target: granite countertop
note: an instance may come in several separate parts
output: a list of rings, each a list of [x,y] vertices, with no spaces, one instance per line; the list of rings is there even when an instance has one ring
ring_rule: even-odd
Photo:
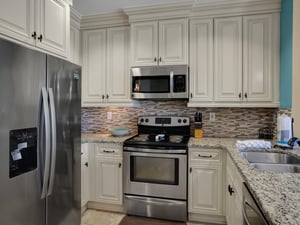
[[[200,139],[190,138],[189,147],[220,148],[227,150],[236,165],[259,205],[260,205],[265,215],[270,222],[275,225],[300,225],[300,173],[277,173],[275,172],[258,170],[249,166],[249,162],[245,158],[241,156],[239,151],[236,146],[237,139],[219,138],[206,138]],[[300,156],[300,151],[290,150],[271,149],[267,151],[283,152]]]
[[[278,173],[270,171],[263,171],[250,167],[249,163],[240,153],[236,146],[236,141],[239,139],[221,138],[208,138],[196,139],[191,136],[189,143],[189,147],[214,148],[219,148],[227,151],[233,160],[244,179],[268,220],[274,225],[300,225],[300,173]],[[82,143],[96,142],[109,143],[117,143],[122,144],[127,139],[133,136],[132,135],[121,137],[115,137],[109,134],[82,134],[81,139]],[[295,155],[300,156],[300,151],[290,150],[271,149],[267,151],[283,152]]]

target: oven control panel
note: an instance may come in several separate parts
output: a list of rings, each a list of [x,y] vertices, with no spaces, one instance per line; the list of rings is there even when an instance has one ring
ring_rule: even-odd
[[[179,116],[140,116],[138,119],[138,125],[151,126],[160,126],[158,127],[165,126],[172,127],[185,126],[189,126],[190,124],[190,119],[189,117]]]

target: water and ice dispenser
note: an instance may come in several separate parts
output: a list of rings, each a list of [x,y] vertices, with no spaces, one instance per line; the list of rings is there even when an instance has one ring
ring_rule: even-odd
[[[9,167],[10,165],[9,176],[11,178],[17,176],[35,169],[37,168],[37,128],[27,128],[25,129],[11,130],[9,133],[9,156],[10,160]]]

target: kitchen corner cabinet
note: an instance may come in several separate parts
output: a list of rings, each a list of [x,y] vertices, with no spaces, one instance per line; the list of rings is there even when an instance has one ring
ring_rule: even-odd
[[[266,106],[275,106],[278,102],[278,62],[279,48],[278,37],[279,23],[278,14],[263,14],[259,15],[254,15],[239,17],[216,18],[214,21],[214,36],[215,62],[214,93],[216,102],[227,102],[247,104],[260,103]]]
[[[223,168],[225,164],[223,161],[223,154],[222,150],[216,149],[208,149],[190,148],[189,151],[189,177],[188,175],[189,185],[188,206],[189,220],[196,221],[206,222],[211,223],[225,223],[224,202],[223,197],[225,180],[223,176],[224,170]]]
[[[171,19],[169,20],[164,20],[145,22],[137,22],[131,24],[131,66],[148,66],[167,65],[188,64],[188,19]]]
[[[226,214],[227,224],[230,225],[239,225],[243,224],[242,205],[242,192],[243,180],[240,174],[229,155],[227,154],[226,183]]]
[[[213,38],[213,19],[200,19],[198,20],[191,20],[190,23],[190,87],[190,96],[189,105],[194,103],[201,102],[213,102]]]
[[[89,200],[89,179],[88,158],[89,144],[87,143],[81,145],[81,207],[83,211],[84,211]]]
[[[92,164],[90,168],[90,177],[94,178],[90,180],[90,185],[91,201],[101,204],[112,205],[117,205],[121,206],[123,202],[122,200],[123,196],[122,185],[122,167],[123,169],[122,160],[122,146],[118,144],[98,143],[93,145],[93,155]],[[112,208],[101,208],[104,209],[108,209],[112,210]]]
[[[129,53],[129,27],[115,27],[117,28],[112,28],[92,30],[83,31],[83,62],[82,66],[83,72],[82,88],[83,86],[82,97],[82,106],[105,106],[113,104],[125,104],[130,102],[130,82],[128,57]]]
[[[62,0],[17,0],[8,1],[0,0],[0,34],[4,35],[4,37],[24,43],[58,55],[63,57],[67,57],[69,53],[70,11],[69,4]]]

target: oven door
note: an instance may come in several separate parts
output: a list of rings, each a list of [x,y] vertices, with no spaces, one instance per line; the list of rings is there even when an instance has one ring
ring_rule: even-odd
[[[147,196],[156,197],[178,199],[186,200],[187,196],[186,187],[187,189],[187,155],[179,154],[167,154],[151,153],[129,152],[124,152],[124,193],[126,194]]]

